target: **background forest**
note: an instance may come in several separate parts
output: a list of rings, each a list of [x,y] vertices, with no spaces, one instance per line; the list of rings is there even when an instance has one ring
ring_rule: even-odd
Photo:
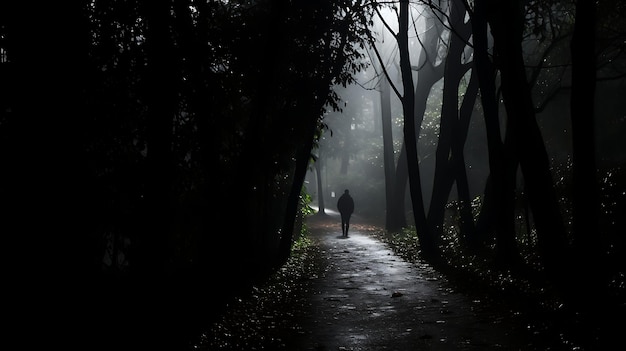
[[[193,337],[226,303],[228,297],[280,267],[289,256],[292,243],[299,234],[309,193],[321,211],[335,206],[329,192],[350,188],[357,203],[357,215],[383,224],[389,233],[410,232],[424,259],[444,267],[456,256],[482,263],[472,271],[488,279],[505,276],[548,282],[569,307],[595,318],[599,311],[625,312],[624,212],[626,205],[625,140],[626,6],[622,1],[556,0],[520,1],[465,0],[384,2],[352,0],[324,1],[94,0],[35,4],[28,2],[0,5],[0,191],[5,277],[17,319],[34,317],[47,328],[27,327],[26,334],[47,329],[46,343],[96,343],[104,348],[120,346],[177,346]],[[60,325],[58,315],[69,316]]]

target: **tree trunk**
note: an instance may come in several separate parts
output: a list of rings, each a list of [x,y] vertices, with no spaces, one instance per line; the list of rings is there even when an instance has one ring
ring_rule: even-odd
[[[495,233],[497,257],[509,258],[519,257],[519,252],[515,243],[514,220],[514,190],[515,178],[517,162],[511,154],[509,139],[505,147],[502,139],[495,82],[496,70],[489,58],[487,23],[488,9],[489,4],[484,0],[476,0],[472,20],[474,51],[474,66],[479,77],[479,82],[484,119],[486,128],[490,174],[486,182],[482,208],[477,224],[478,241],[484,242]]]
[[[393,217],[392,213],[394,209],[393,205],[394,201],[394,192],[393,192],[395,176],[395,161],[392,130],[392,123],[390,99],[391,91],[386,77],[382,77],[380,81],[381,119],[383,142],[383,156],[385,180],[386,218],[386,229],[392,231],[392,228],[396,227],[393,222]]]
[[[565,247],[565,230],[555,192],[547,152],[536,119],[530,89],[526,75],[521,43],[523,19],[521,11],[523,7],[519,2],[492,2],[489,9],[491,16],[489,20],[494,38],[496,52],[501,74],[501,84],[508,120],[507,127],[513,128],[506,141],[511,142],[516,155],[519,159],[536,225],[540,254],[548,272],[557,274],[564,267],[560,258]]]
[[[459,122],[458,93],[460,81],[466,71],[461,61],[466,41],[470,36],[469,25],[463,23],[465,11],[463,4],[452,2],[449,17],[450,25],[453,31],[450,35],[449,48],[445,63],[443,97],[441,111],[439,139],[437,145],[433,189],[428,214],[428,221],[431,232],[438,237],[442,235],[445,209],[454,180],[452,154],[452,146],[455,127]]]
[[[572,69],[571,111],[573,154],[573,252],[569,275],[570,291],[574,301],[590,321],[605,320],[606,311],[609,310],[606,287],[608,280],[606,255],[603,249],[599,227],[600,205],[596,158],[595,114],[594,110],[596,79],[596,52],[595,48],[596,32],[596,6],[593,0],[577,0],[574,31],[571,45]],[[588,277],[589,281],[585,284],[578,284],[580,276]]]
[[[346,145],[351,145],[352,141],[351,143],[349,136],[350,134],[350,130],[348,130],[345,134],[344,147],[342,150],[340,157],[340,171],[339,173],[343,176],[347,175],[348,173],[348,169],[350,157],[350,154],[346,148]]]
[[[393,181],[393,197],[391,205],[391,210],[389,214],[390,218],[388,230],[391,232],[397,232],[408,225],[407,224],[405,210],[405,204],[408,176],[408,168],[405,142],[403,140],[395,171],[395,177]]]
[[[399,31],[397,37],[400,56],[400,64],[403,86],[403,93],[402,102],[404,118],[404,137],[406,144],[409,180],[409,186],[413,208],[413,213],[418,237],[420,244],[422,254],[428,258],[436,258],[438,255],[438,247],[436,242],[430,232],[427,224],[424,206],[420,172],[418,159],[417,140],[416,128],[420,127],[415,124],[415,99],[411,65],[410,61],[408,43],[409,0],[400,0],[399,25]]]
[[[291,250],[294,239],[294,226],[298,213],[301,192],[311,156],[313,145],[315,130],[315,119],[311,118],[313,121],[308,121],[309,127],[309,134],[306,142],[299,146],[295,159],[295,171],[292,177],[292,182],[290,187],[285,215],[284,223],[282,227],[276,263],[273,267],[280,267],[287,261],[291,254]]]
[[[467,138],[470,122],[474,108],[478,91],[478,81],[476,72],[473,70],[459,110],[459,120],[453,128],[453,138],[451,151],[453,164],[454,177],[456,181],[459,203],[461,233],[467,243],[476,242],[475,225],[471,205],[471,197],[465,162],[464,151],[465,142]]]
[[[486,181],[484,194],[481,209],[477,223],[477,233],[480,241],[485,241],[496,229],[497,211],[499,207],[495,198],[500,178],[500,166],[503,160],[503,144],[500,130],[495,83],[495,69],[488,56],[487,7],[486,0],[476,0],[474,4],[474,11],[471,19],[473,36],[473,64],[478,78],[481,101],[486,130],[490,174]]]
[[[317,159],[314,164],[315,171],[316,175],[318,198],[318,213],[325,214],[325,192],[323,186],[322,174],[323,164],[323,160],[321,157],[321,152],[320,152]]]
[[[577,0],[576,5],[576,15],[574,33],[571,44],[572,75],[571,107],[573,154],[573,222],[574,246],[578,253],[587,252],[587,256],[600,255],[598,248],[599,199],[596,158],[594,105],[596,80],[595,27],[595,3],[590,0]],[[592,261],[596,260],[600,257],[593,257]],[[590,252],[591,247],[596,249]]]
[[[423,50],[417,67],[413,66],[411,68],[417,71],[417,83],[415,86],[414,101],[414,122],[416,138],[420,131],[426,109],[428,98],[433,85],[443,77],[443,65],[435,63],[440,38],[443,26],[431,11],[427,19],[427,28],[423,40]],[[391,214],[392,218],[390,225],[387,229],[393,232],[399,231],[401,228],[406,227],[405,208],[405,196],[408,177],[408,166],[406,144],[406,138],[402,145],[396,168],[396,172],[394,186],[393,210]]]

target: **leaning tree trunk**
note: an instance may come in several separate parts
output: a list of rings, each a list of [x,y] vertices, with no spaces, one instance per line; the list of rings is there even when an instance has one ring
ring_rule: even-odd
[[[316,123],[316,118],[309,117],[307,131],[306,142],[300,145],[297,150],[295,157],[295,171],[291,178],[292,179],[288,197],[283,226],[282,226],[277,258],[274,267],[280,267],[286,262],[291,254],[291,250],[294,239],[294,226],[298,213],[301,191],[308,168],[309,162],[311,158],[311,152],[313,145]]]

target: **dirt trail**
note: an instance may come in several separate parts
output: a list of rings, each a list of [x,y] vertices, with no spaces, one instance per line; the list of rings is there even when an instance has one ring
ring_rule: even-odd
[[[322,218],[311,218],[308,222],[313,240],[319,247],[328,264],[323,275],[313,280],[309,302],[310,310],[302,321],[302,335],[294,349],[303,350],[488,350],[496,349],[513,350],[533,350],[523,326],[507,318],[484,301],[456,292],[450,284],[427,265],[409,263],[393,253],[389,247],[367,234],[367,226],[359,225],[357,219],[353,219],[353,224],[348,238],[342,238],[339,221],[335,214]]]

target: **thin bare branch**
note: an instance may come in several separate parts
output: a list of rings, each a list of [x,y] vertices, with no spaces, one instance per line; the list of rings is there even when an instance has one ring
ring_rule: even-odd
[[[403,98],[399,91],[391,79],[387,70],[383,62],[383,60],[375,44],[376,43],[371,43],[375,53],[378,59],[381,64],[381,68],[392,89],[399,99],[402,100]]]
[[[374,8],[374,9],[377,15],[383,24],[395,39],[397,40],[397,32],[396,34],[393,30],[387,23],[380,12],[379,11],[377,7]]]

